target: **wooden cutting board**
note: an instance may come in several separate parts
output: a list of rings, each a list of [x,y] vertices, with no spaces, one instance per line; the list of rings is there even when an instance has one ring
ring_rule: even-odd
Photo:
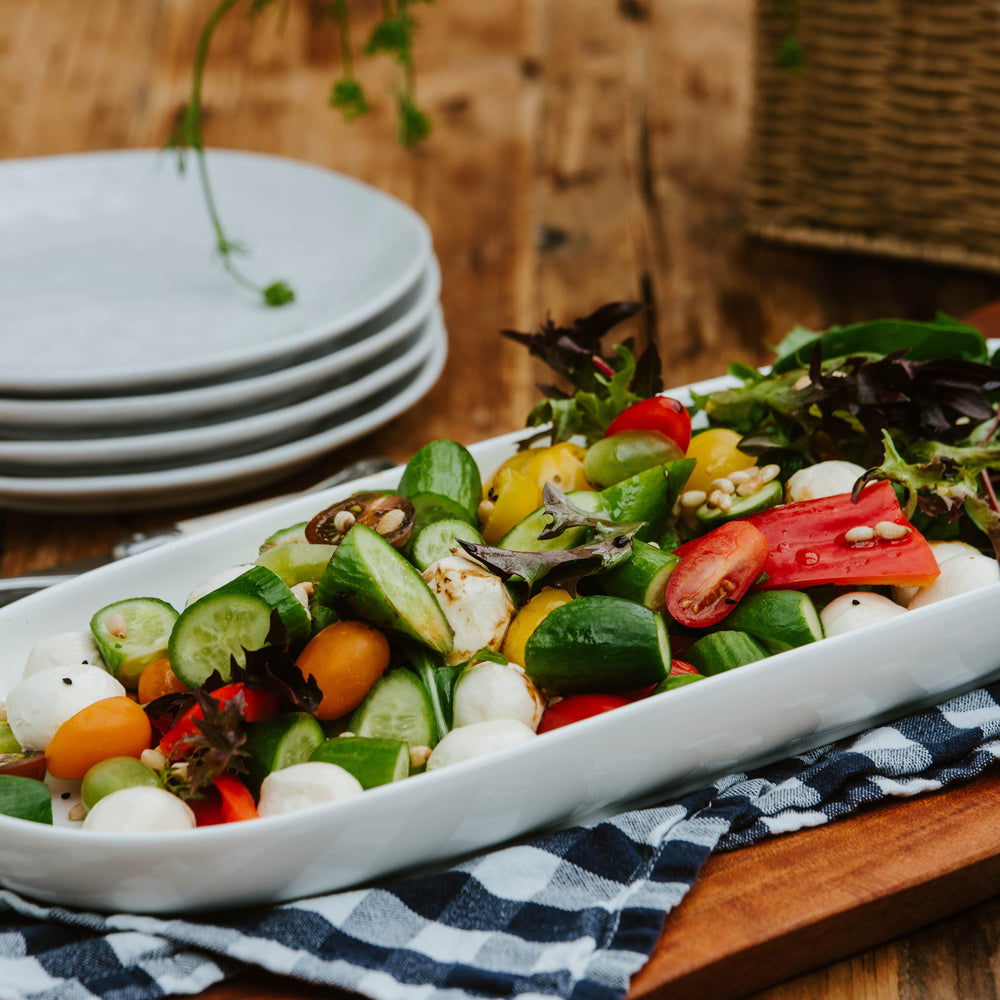
[[[758,846],[710,858],[697,884],[668,918],[654,955],[633,981],[628,1000],[733,1000],[894,938],[1000,894],[1000,774],[992,773],[965,785],[912,799],[901,799],[830,825],[772,839]],[[202,994],[202,1000],[305,1000],[318,997],[347,1000],[354,994],[254,974],[223,983]]]

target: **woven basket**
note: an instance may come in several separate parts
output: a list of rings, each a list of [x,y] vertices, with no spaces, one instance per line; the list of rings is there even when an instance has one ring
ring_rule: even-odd
[[[754,235],[805,245],[874,253],[1000,272],[1000,4],[994,0],[757,0],[754,107],[748,165],[747,225]],[[787,66],[790,39],[801,53],[800,66]]]

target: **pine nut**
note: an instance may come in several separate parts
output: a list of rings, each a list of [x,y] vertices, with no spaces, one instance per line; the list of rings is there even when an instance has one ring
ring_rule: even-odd
[[[796,391],[800,391],[809,387],[812,383],[810,378],[807,374],[803,374],[793,385],[791,390]]]
[[[392,508],[380,517],[376,525],[376,532],[381,535],[386,535],[396,530],[402,525],[405,518],[405,514],[403,510],[399,508]]]
[[[335,530],[339,533],[346,533],[356,522],[355,516],[350,512],[346,510],[341,510],[334,516],[333,525]]]
[[[874,532],[881,538],[887,540],[897,540],[907,536],[911,530],[908,526],[889,521],[880,521],[875,525]]]
[[[723,477],[713,481],[709,488],[709,492],[719,491],[725,494],[732,494],[736,488],[734,483],[728,478]]]
[[[680,501],[683,508],[695,508],[700,506],[706,502],[708,498],[708,494],[704,491],[698,490],[690,490],[681,494]]]
[[[719,493],[715,506],[720,510],[724,512],[731,510],[734,501],[730,495],[723,493]]]
[[[426,746],[413,746],[409,749],[411,768],[417,768],[423,766],[427,761],[431,754],[431,748]]]
[[[737,495],[743,497],[750,496],[762,489],[763,483],[759,476],[750,479],[740,484],[737,488]]]
[[[118,638],[126,639],[128,634],[127,625],[124,616],[120,613],[113,613],[106,618],[104,623],[105,627],[110,634]]]
[[[869,541],[875,537],[875,529],[869,526],[861,525],[848,529],[845,533],[845,540],[850,543]]]
[[[160,750],[153,748],[148,748],[143,750],[139,758],[142,763],[153,770],[158,771],[162,769],[167,763],[167,758]]]
[[[780,466],[773,464],[769,464],[760,469],[762,484],[765,484],[775,479],[780,473]]]
[[[744,482],[751,478],[758,470],[755,468],[751,468],[746,470],[738,470],[729,474],[727,478],[738,487],[740,483]]]
[[[495,503],[489,499],[485,499],[478,505],[477,514],[480,523],[487,521],[495,508]]]

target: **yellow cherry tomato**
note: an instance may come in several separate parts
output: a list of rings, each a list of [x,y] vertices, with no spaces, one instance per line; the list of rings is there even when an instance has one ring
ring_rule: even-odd
[[[571,442],[560,442],[551,446],[529,449],[522,453],[528,457],[520,471],[535,482],[541,490],[547,483],[551,483],[564,492],[572,490],[593,490],[584,472],[584,461],[586,457],[586,450],[580,446]]]
[[[520,666],[524,666],[525,647],[529,638],[544,618],[555,608],[570,601],[573,597],[567,590],[555,588],[545,588],[537,593],[518,610],[511,622],[506,633],[501,651],[508,660]]]
[[[338,621],[318,632],[307,644],[300,654],[296,662],[304,677],[313,676],[322,693],[322,700],[314,715],[322,721],[335,719],[355,709],[388,666],[390,658],[389,644],[384,634],[366,623],[358,621]]]
[[[485,493],[486,501],[483,510],[487,512],[481,523],[481,532],[486,543],[494,546],[516,524],[541,505],[541,489],[529,478],[512,466],[504,466],[499,469]]]
[[[68,779],[81,779],[92,766],[111,757],[138,757],[150,746],[152,734],[150,722],[141,706],[127,696],[115,696],[97,701],[81,710],[60,725],[45,750],[47,769],[53,777]]]
[[[165,656],[153,661],[143,668],[138,680],[137,697],[140,704],[146,705],[157,698],[165,695],[187,691],[188,687],[179,679],[173,671],[169,661]]]
[[[685,486],[685,490],[696,490],[707,491],[712,481],[733,472],[752,467],[756,464],[756,459],[736,448],[742,436],[734,431],[724,428],[711,428],[692,437],[685,457],[695,458],[697,463]]]

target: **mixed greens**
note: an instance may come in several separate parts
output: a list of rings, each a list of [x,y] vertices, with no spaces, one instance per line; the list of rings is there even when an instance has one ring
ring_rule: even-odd
[[[481,470],[467,448],[451,440],[432,441],[411,458],[394,488],[360,491],[252,544],[247,561],[195,586],[182,609],[158,597],[128,596],[93,611],[89,629],[40,639],[9,697],[0,731],[0,813],[51,823],[48,781],[77,787],[82,801],[70,815],[88,829],[124,832],[186,828],[278,814],[432,771],[689,684],[1000,579],[994,549],[1000,536],[995,488],[1000,375],[979,332],[941,316],[931,323],[889,321],[788,335],[767,372],[732,365],[733,385],[676,399],[664,395],[657,351],[626,340],[607,351],[603,339],[640,309],[634,303],[613,303],[563,328],[548,320],[537,333],[502,332],[548,363],[566,386],[546,386],[518,447],[496,468]]]

